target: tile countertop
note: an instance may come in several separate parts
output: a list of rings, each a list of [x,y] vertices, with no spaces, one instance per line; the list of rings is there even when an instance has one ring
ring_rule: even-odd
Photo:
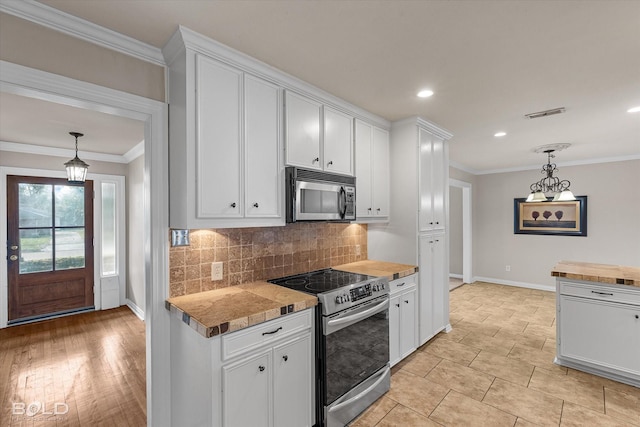
[[[413,274],[418,272],[418,267],[410,265],[371,260],[364,260],[332,267],[333,269],[374,276],[386,277],[390,280],[393,280]]]
[[[166,299],[165,306],[170,312],[206,338],[235,331],[267,321],[289,313],[301,311],[315,306],[318,302],[315,296],[265,282],[254,282],[245,284]]]
[[[635,286],[640,288],[640,268],[624,266],[599,264],[571,261],[560,261],[551,271],[552,276],[579,280],[583,280],[603,283]]]

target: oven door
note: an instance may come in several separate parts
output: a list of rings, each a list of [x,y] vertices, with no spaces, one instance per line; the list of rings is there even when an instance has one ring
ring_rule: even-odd
[[[390,381],[389,354],[389,321],[388,317],[389,301],[388,295],[381,297],[351,309],[323,318],[323,334],[324,360],[323,374],[324,410],[325,426],[345,425],[388,390]]]

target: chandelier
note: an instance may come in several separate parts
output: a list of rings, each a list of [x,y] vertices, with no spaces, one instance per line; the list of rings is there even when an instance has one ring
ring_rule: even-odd
[[[75,150],[76,154],[74,158],[68,161],[64,164],[67,172],[68,182],[71,183],[84,183],[89,165],[83,161],[78,157],[78,137],[85,136],[81,133],[77,132],[69,132],[69,134],[75,137]]]
[[[577,199],[570,190],[570,180],[561,180],[553,174],[558,170],[555,163],[551,163],[551,159],[555,157],[552,153],[557,149],[550,147],[541,151],[535,150],[537,152],[542,152],[546,153],[548,157],[547,164],[542,167],[541,173],[546,176],[530,185],[530,193],[525,202],[544,202],[548,200],[545,193],[554,193],[553,201],[572,201]],[[559,149],[567,148],[568,144],[556,148]]]

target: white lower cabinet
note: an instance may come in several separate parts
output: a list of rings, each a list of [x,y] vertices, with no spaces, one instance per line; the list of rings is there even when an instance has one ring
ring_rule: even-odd
[[[312,386],[308,373],[312,372],[311,335],[306,334],[285,343],[226,365],[222,366],[223,396],[223,426],[227,427],[292,426],[311,426],[312,410],[310,406]]]
[[[419,345],[424,344],[442,330],[449,331],[449,298],[448,267],[446,243],[446,234],[435,234],[421,234],[419,238],[419,246],[420,260],[419,269],[420,273],[419,304]]]
[[[630,384],[640,388],[640,288],[615,286],[591,283],[568,282],[563,280],[557,283],[557,363]]]
[[[417,330],[417,275],[415,274],[406,277],[394,280],[390,282],[389,334],[390,360],[391,366],[393,366],[416,350],[418,341]]]
[[[313,327],[313,308],[291,314],[228,334],[206,339],[173,315],[171,322],[171,361],[172,425],[226,427],[311,427],[315,421],[315,369]]]
[[[224,426],[236,426],[240,427],[249,426],[272,426],[272,405],[270,401],[273,395],[270,391],[272,387],[272,352],[268,351],[257,355],[245,358],[235,363],[222,367],[222,394],[223,400],[222,409]]]

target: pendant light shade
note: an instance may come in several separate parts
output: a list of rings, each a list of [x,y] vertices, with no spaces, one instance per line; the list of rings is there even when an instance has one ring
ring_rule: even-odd
[[[67,172],[68,183],[84,183],[85,181],[89,165],[83,161],[78,157],[78,137],[85,136],[81,133],[77,132],[68,132],[75,137],[75,147],[76,153],[75,157],[64,164]]]

